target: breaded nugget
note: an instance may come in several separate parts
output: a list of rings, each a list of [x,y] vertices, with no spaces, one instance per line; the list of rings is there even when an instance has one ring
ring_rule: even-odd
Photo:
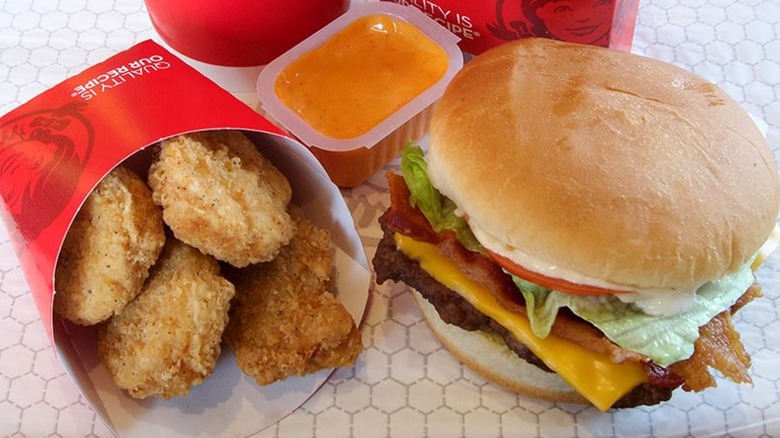
[[[248,267],[240,271],[235,278],[236,294],[225,338],[235,355],[238,364],[244,373],[255,378],[259,385],[265,385],[292,375],[304,375],[321,369],[345,366],[353,363],[362,350],[362,338],[351,316],[339,301],[327,290],[332,263],[329,233],[296,216],[297,230],[292,240],[273,261]]]
[[[98,355],[109,371],[118,387],[127,390],[132,397],[143,398],[154,395],[166,398],[186,395],[194,385],[200,383],[213,373],[220,351],[220,340],[227,322],[230,302],[235,292],[233,285],[220,275],[220,267],[215,259],[169,236],[160,259],[153,269],[141,293],[121,314],[114,317],[98,329]]]
[[[74,323],[90,325],[106,320],[114,314],[118,314],[140,291],[151,267],[157,259],[165,241],[165,233],[160,209],[153,203],[151,193],[142,179],[132,171],[119,167],[108,174],[88,197],[75,219],[64,241],[55,272],[54,310],[60,315]]]
[[[283,245],[287,244],[294,233],[294,225],[286,210],[292,194],[288,180],[276,168],[257,151],[253,143],[239,131],[210,131],[179,136],[161,142],[159,154],[151,166],[148,180],[153,192],[153,200],[163,208],[163,218],[178,239],[237,267],[272,259]]]

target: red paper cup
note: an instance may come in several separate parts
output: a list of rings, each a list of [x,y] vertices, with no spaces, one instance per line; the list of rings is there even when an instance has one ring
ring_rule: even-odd
[[[189,57],[206,63],[227,66],[253,66],[266,64],[346,11],[349,6],[349,0],[235,0],[225,1],[203,0],[145,0],[152,24],[163,40],[175,50]]]

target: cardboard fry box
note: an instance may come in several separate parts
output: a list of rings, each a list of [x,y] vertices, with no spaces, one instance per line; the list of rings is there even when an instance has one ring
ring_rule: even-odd
[[[54,274],[58,254],[70,224],[89,193],[109,171],[122,162],[145,165],[151,160],[147,147],[165,138],[188,132],[217,129],[241,129],[288,178],[293,189],[293,200],[314,223],[331,231],[334,254],[334,292],[359,324],[365,308],[370,280],[368,263],[350,213],[337,187],[328,178],[324,169],[306,147],[289,138],[261,116],[154,42],[147,40],[63,82],[0,118],[0,189],[3,217],[49,338],[71,379],[116,436],[246,436],[260,431],[296,409],[324,383],[332,369],[262,387],[239,371],[228,346],[224,345],[214,374],[184,397],[167,400],[155,398],[135,400],[117,388],[103,365],[97,359],[94,328],[75,326],[53,314]]]
[[[473,1],[452,0],[384,0],[418,8],[461,39],[460,46],[463,51],[476,55],[490,48],[511,40],[535,36],[606,47],[627,51],[631,50],[639,4],[639,0],[486,0]]]

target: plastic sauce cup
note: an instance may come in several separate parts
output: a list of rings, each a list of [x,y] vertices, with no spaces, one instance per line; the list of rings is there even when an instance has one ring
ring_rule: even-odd
[[[350,187],[360,184],[397,155],[406,143],[422,138],[427,133],[431,112],[449,82],[463,64],[463,57],[457,45],[458,38],[416,9],[385,2],[357,5],[346,13],[266,66],[258,78],[257,89],[264,111],[310,148],[336,184],[343,187]]]

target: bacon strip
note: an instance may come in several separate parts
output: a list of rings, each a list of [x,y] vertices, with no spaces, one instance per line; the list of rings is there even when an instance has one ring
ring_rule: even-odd
[[[731,315],[753,299],[762,296],[761,289],[755,282],[729,310],[720,313],[708,323],[700,328],[700,338],[694,343],[694,354],[688,359],[671,365],[670,369],[675,373],[683,377],[685,381],[683,390],[698,392],[709,387],[718,386],[707,368],[711,367],[721,372],[724,376],[737,383],[753,383],[747,371],[751,365],[751,359],[740,340],[740,336],[732,324]]]
[[[443,233],[442,239],[436,245],[438,252],[453,261],[471,280],[485,285],[491,290],[503,307],[512,312],[526,314],[525,302],[511,278],[497,265],[489,258],[483,254],[467,250],[456,238],[453,232]]]
[[[647,360],[644,364],[650,383],[654,385],[666,388],[676,388],[684,383],[684,378],[672,372],[669,368],[665,368],[655,364]]]
[[[754,300],[763,296],[761,288],[758,284],[754,282],[736,302],[730,308],[729,310],[732,316],[743,307]]]
[[[412,207],[409,201],[410,193],[406,184],[402,176],[392,172],[387,172],[386,176],[389,184],[391,204],[386,214],[386,222],[390,229],[396,232],[421,242],[432,243],[434,244],[441,240],[440,234],[434,231],[427,219],[418,208]]]

